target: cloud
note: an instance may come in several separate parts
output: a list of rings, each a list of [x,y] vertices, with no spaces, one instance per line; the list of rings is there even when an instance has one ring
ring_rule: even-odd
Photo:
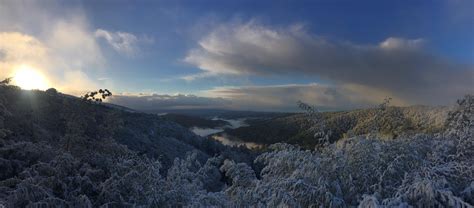
[[[121,32],[112,33],[102,29],[99,29],[95,31],[95,36],[99,38],[103,38],[118,52],[125,55],[132,55],[136,53],[136,45],[138,41],[138,38],[134,35],[129,33]]]
[[[391,38],[388,38],[384,41],[379,44],[380,49],[391,50],[412,50],[421,49],[423,45],[425,42],[425,40],[421,39],[408,40],[406,39],[390,37]]]
[[[143,94],[117,94],[107,100],[109,102],[128,107],[133,109],[144,110],[153,110],[176,109],[192,109],[199,108],[206,109],[227,108],[231,103],[230,101],[222,98],[201,97],[193,95],[185,95],[181,94],[175,95],[144,94]]]
[[[62,64],[69,68],[80,69],[85,69],[88,67],[99,68],[103,68],[106,61],[100,47],[97,42],[88,24],[87,19],[83,16],[76,16],[66,20],[62,19],[57,20],[57,23],[50,29],[51,33],[47,35],[47,38],[44,38],[45,43],[51,50],[54,54],[54,56],[62,58]]]
[[[46,65],[50,62],[50,58],[46,55],[48,51],[44,44],[39,41],[35,38],[30,36],[19,33],[11,32],[12,33],[0,32],[0,50],[2,55],[0,58],[0,79],[3,79],[7,77],[12,77],[16,69],[19,69],[24,66],[26,60],[30,65],[37,66],[42,66]]]
[[[153,39],[145,36],[140,38],[133,34],[119,31],[115,32],[111,32],[103,29],[97,29],[95,32],[95,36],[98,38],[104,38],[113,49],[119,53],[126,56],[132,57],[136,56],[139,52],[139,44],[152,43]]]
[[[193,81],[193,80],[206,78],[215,76],[218,74],[213,73],[205,72],[203,73],[187,75],[180,78],[187,81]]]
[[[81,9],[64,8],[52,1],[43,2],[29,1],[1,1],[0,6],[0,49],[1,53],[0,60],[0,78],[10,76],[20,67],[26,65],[37,70],[46,77],[52,86],[66,93],[77,94],[97,87],[97,81],[89,75],[97,73],[106,66],[106,62],[87,19]]]
[[[0,50],[0,60],[4,60],[6,57],[6,52],[4,50]]]
[[[232,76],[266,76],[270,75],[289,76],[311,76],[327,80],[338,86],[347,85],[360,86],[376,90],[389,92],[407,103],[414,104],[424,103],[437,104],[446,103],[467,93],[472,93],[474,78],[474,66],[458,64],[429,52],[425,49],[426,40],[420,39],[407,39],[390,37],[377,44],[357,44],[346,41],[334,40],[312,34],[306,30],[304,26],[297,24],[286,27],[272,27],[260,24],[254,20],[246,23],[230,24],[221,25],[200,40],[198,47],[190,50],[184,61],[198,67],[204,75],[199,74],[186,76],[188,80],[209,76],[227,75]]]

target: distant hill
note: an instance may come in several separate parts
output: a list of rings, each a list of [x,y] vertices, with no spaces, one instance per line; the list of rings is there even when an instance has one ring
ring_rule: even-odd
[[[228,137],[248,142],[254,142],[262,144],[271,144],[281,142],[300,145],[311,149],[319,143],[313,136],[317,130],[313,127],[316,126],[308,115],[302,113],[268,119],[250,119],[245,122],[250,125],[234,129],[227,129],[223,132],[218,134]],[[426,133],[433,133],[442,131],[444,127],[444,123],[448,114],[449,108],[445,107],[412,106],[410,107],[389,107],[387,111],[380,120],[381,129],[378,133],[380,137],[389,138],[395,138],[403,134]],[[370,127],[377,125],[374,119],[375,109],[363,109],[359,110],[332,112],[326,112],[322,113],[323,119],[326,123],[326,129],[331,130],[330,140],[335,141],[345,137],[370,133]],[[317,124],[322,121],[316,121]]]

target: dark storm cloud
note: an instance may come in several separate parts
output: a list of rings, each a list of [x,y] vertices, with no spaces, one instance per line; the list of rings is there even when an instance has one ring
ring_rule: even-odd
[[[419,39],[388,38],[377,44],[360,45],[345,41],[331,40],[311,34],[305,30],[303,26],[298,25],[282,28],[268,27],[252,21],[244,24],[233,24],[223,25],[211,32],[199,42],[199,47],[190,51],[185,61],[198,67],[204,72],[195,75],[187,76],[188,80],[207,76],[230,75],[255,75],[259,76],[274,75],[290,76],[295,75],[309,75],[325,79],[333,82],[337,85],[356,85],[382,91],[386,91],[410,104],[423,103],[439,104],[459,97],[466,93],[472,93],[474,80],[474,66],[459,64],[428,52],[424,46],[426,41]]]

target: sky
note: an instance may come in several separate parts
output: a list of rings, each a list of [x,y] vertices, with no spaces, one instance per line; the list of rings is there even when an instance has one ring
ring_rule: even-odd
[[[213,1],[209,0],[189,1],[126,1],[122,0],[78,1],[40,1],[2,0],[0,4],[0,78],[14,76],[19,87],[45,89],[53,86],[62,92],[77,95],[101,88],[109,88],[115,95],[107,101],[139,109],[168,109],[209,108],[268,111],[293,111],[297,108],[296,101],[301,100],[324,110],[348,109],[370,107],[382,102],[387,97],[391,97],[393,105],[448,105],[474,89],[474,1],[467,0],[403,1],[342,0],[286,1]]]

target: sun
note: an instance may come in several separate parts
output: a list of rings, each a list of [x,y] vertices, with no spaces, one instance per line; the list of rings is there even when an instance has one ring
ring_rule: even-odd
[[[15,70],[13,77],[13,83],[23,89],[28,90],[37,89],[41,90],[45,90],[48,88],[49,84],[47,80],[43,74],[37,70],[30,66],[26,65],[22,65]]]

